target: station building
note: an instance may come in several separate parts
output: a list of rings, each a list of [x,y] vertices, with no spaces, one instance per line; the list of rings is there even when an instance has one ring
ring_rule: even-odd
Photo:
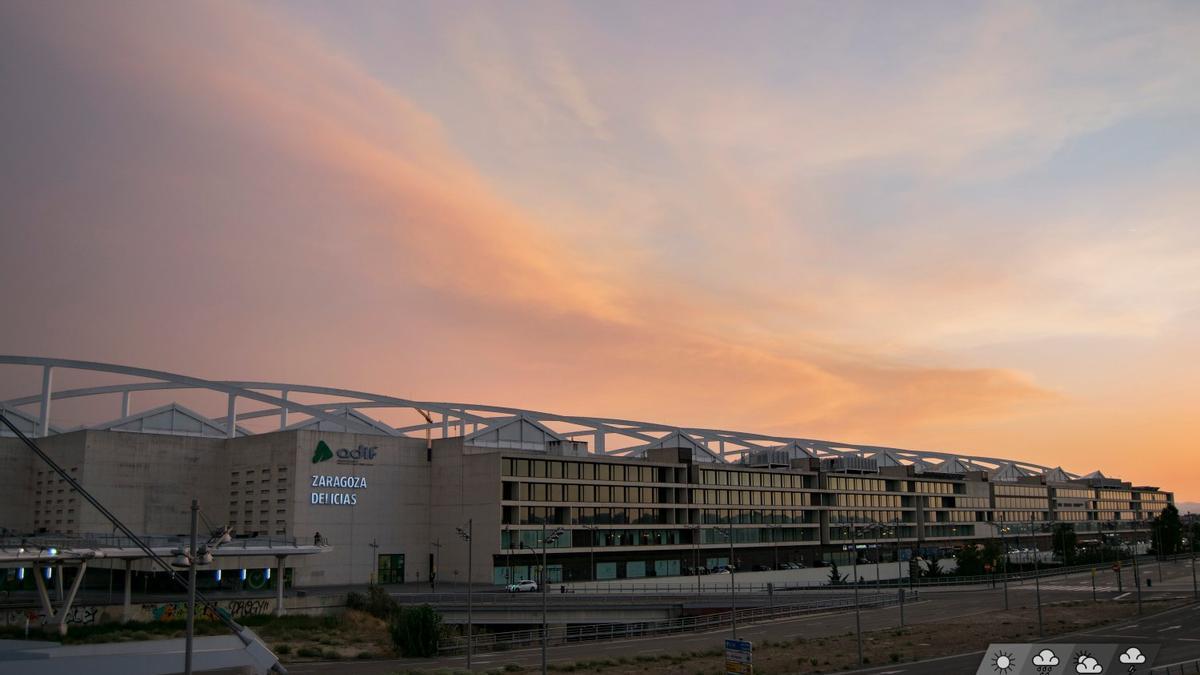
[[[444,424],[442,438],[403,435],[356,409],[315,418],[275,431],[254,434],[173,403],[76,431],[58,431],[19,409],[5,410],[57,463],[135,531],[161,536],[188,532],[191,498],[197,498],[206,524],[231,527],[235,537],[324,544],[327,553],[289,560],[287,579],[295,587],[467,581],[468,544],[461,533],[471,532],[475,583],[537,577],[545,536],[548,580],[557,581],[675,576],[698,566],[710,568],[731,563],[742,569],[785,562],[846,561],[855,554],[889,562],[995,538],[1048,550],[1052,523],[1073,523],[1081,544],[1149,539],[1149,521],[1173,500],[1171,493],[1096,474],[1075,477],[1057,469],[1034,474],[1011,463],[980,471],[977,463],[948,458],[940,463],[888,461],[889,455],[816,457],[798,443],[746,452],[735,462],[716,461],[693,436],[680,430],[662,435],[632,456],[606,455],[519,412],[474,430]],[[85,539],[113,532],[109,523],[15,437],[0,437],[0,526],[9,538]],[[220,556],[213,565],[230,570],[258,563]]]

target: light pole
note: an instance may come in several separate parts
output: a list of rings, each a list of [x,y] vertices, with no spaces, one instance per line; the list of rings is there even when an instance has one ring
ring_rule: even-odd
[[[718,530],[729,540],[729,560],[726,567],[730,575],[731,620],[732,634],[733,639],[737,640],[736,601],[735,566],[733,559],[734,557],[734,538],[733,534],[734,530],[731,522],[728,528],[728,532]]]
[[[701,525],[697,524],[689,527],[692,532],[694,555],[694,561],[693,572],[696,577],[697,595],[701,595],[701,582],[698,561],[699,544],[701,529]]]
[[[598,532],[598,527],[594,525],[583,525],[583,528],[589,532],[589,540],[590,568],[589,577],[590,581],[595,582],[596,580],[596,570],[594,561],[595,543]]]
[[[896,539],[896,558],[898,574],[897,581],[898,601],[900,617],[900,627],[905,626],[904,611],[904,590],[901,584],[902,580],[903,570],[900,558],[900,520],[898,518],[893,521],[894,532]]]
[[[1037,536],[1034,531],[1034,524],[1031,511],[1030,531],[1034,549],[1034,564],[1035,592],[1037,604],[1038,614],[1039,637],[1044,637],[1044,627],[1042,606],[1040,594],[1039,551]]]
[[[1137,591],[1138,612],[1140,616],[1143,614],[1142,597],[1142,581],[1140,575],[1140,570],[1138,562],[1138,544],[1135,540],[1133,554],[1135,585]]]
[[[1164,538],[1160,530],[1160,527],[1156,525],[1158,518],[1151,522],[1152,534],[1154,538],[1156,554],[1156,563],[1160,584],[1163,582],[1162,568],[1162,560],[1165,550]]]
[[[1188,538],[1190,547],[1191,557],[1191,568],[1193,583],[1193,590],[1194,600],[1200,601],[1200,589],[1197,585],[1196,556],[1196,535],[1197,529],[1193,526],[1193,535]]]
[[[850,527],[852,542],[852,555],[853,564],[852,569],[854,589],[854,600],[858,663],[861,667],[864,663],[861,621],[859,598],[857,567],[858,554],[857,545],[857,527],[852,523]]]
[[[541,669],[542,674],[547,675],[547,653],[548,633],[547,610],[547,586],[548,582],[547,551],[548,544],[555,543],[564,532],[563,528],[558,528],[547,537],[545,523],[543,519],[542,528],[542,567],[540,577],[540,585],[539,589],[542,593]],[[521,541],[521,547],[528,549],[536,555],[536,551]]]
[[[465,531],[461,526],[456,528],[457,534],[468,544],[468,570],[467,574],[468,594],[467,649],[466,664],[469,671],[472,667],[473,643],[473,586],[472,582],[473,560],[473,543],[472,539],[473,525],[473,519],[468,519]]]
[[[185,675],[192,675],[195,606],[196,594],[197,522],[199,510],[197,499],[193,499],[191,503],[190,534],[190,546],[188,552],[188,595],[185,642],[185,666],[184,671]]]

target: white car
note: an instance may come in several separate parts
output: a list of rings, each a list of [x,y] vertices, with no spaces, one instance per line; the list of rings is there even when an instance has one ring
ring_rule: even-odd
[[[520,592],[536,592],[538,589],[538,583],[532,580],[520,580],[507,586],[507,591],[511,593]]]

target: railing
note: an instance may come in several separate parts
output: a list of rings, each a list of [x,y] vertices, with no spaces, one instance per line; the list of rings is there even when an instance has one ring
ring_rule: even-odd
[[[20,548],[31,549],[44,549],[55,548],[60,550],[109,548],[118,549],[140,549],[138,545],[125,536],[109,534],[87,534],[79,536],[42,535],[22,537],[13,536],[0,537],[0,550],[8,550]],[[229,542],[221,544],[220,548],[279,547],[293,547],[298,545],[297,537],[277,536],[264,536],[262,537],[235,537]],[[155,548],[187,545],[188,535],[153,535],[141,537],[148,545]],[[202,542],[207,540],[207,535],[201,534],[197,539]]]
[[[611,640],[694,632],[718,628],[731,624],[734,614],[728,611],[653,621],[613,624],[595,624],[568,626],[549,626],[546,637],[548,645]],[[851,608],[856,605],[852,597],[810,603],[736,609],[736,618],[739,623],[746,624],[816,612]],[[474,635],[472,641],[474,653],[535,647],[541,645],[542,631],[538,628],[518,631]],[[858,607],[873,608],[891,606],[899,603],[899,594],[869,594],[859,598]],[[466,653],[466,638],[459,636],[443,641],[439,648],[440,654],[451,655]]]

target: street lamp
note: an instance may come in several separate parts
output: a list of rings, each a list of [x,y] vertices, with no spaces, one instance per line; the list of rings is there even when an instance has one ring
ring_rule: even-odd
[[[729,542],[729,559],[726,568],[730,575],[731,620],[732,635],[733,639],[737,640],[736,603],[735,564],[734,563],[734,538],[733,533],[734,531],[732,523],[728,527],[728,531],[718,529],[717,531],[727,538]]]
[[[468,592],[467,650],[466,659],[467,669],[470,670],[472,666],[473,644],[473,585],[472,581],[473,561],[473,543],[472,539],[473,525],[473,519],[468,519],[465,531],[462,527],[456,527],[456,533],[468,544],[468,570],[467,574]]]
[[[212,534],[206,543],[197,547],[197,522],[199,515],[198,501],[194,498],[191,503],[190,538],[189,548],[185,550],[177,550],[173,564],[177,566],[186,566],[188,570],[188,597],[185,634],[185,675],[191,675],[192,672],[197,564],[212,564],[213,558],[210,548],[215,548],[232,540],[229,527],[224,527]],[[277,583],[282,584],[284,579],[280,578]],[[51,548],[51,555],[55,554]]]
[[[599,528],[594,525],[586,525],[586,524],[581,527],[589,532],[589,540],[590,544],[589,548],[590,558],[590,567],[589,578],[592,582],[596,582],[596,571],[594,559],[595,547],[595,543]]]
[[[858,553],[857,544],[857,527],[852,523],[850,529],[852,541],[852,555],[853,564],[852,569],[854,589],[854,597],[855,615],[858,662],[860,666],[864,664],[861,620],[857,568]]]
[[[692,531],[692,535],[694,552],[694,559],[693,572],[696,577],[697,591],[698,597],[701,593],[701,582],[698,561],[699,544],[701,529],[701,524],[690,525],[688,529]]]
[[[1038,542],[1034,527],[1033,512],[1030,512],[1030,537],[1033,543],[1034,553],[1034,565],[1035,591],[1038,613],[1039,637],[1044,637],[1044,628],[1042,606],[1040,592],[1039,553]]]
[[[547,549],[548,545],[556,542],[566,531],[560,527],[547,537],[545,522],[543,518],[542,527],[542,566],[540,578],[542,597],[541,668],[543,675],[547,674],[547,653],[548,633],[547,610],[547,585],[548,579],[547,556]],[[529,550],[536,555],[536,551],[522,541],[520,546]]]

